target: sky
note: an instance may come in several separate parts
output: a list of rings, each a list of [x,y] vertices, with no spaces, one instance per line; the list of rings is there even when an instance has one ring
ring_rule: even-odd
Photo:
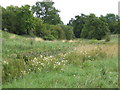
[[[82,13],[88,15],[91,13],[93,13],[97,15],[95,16],[106,15],[107,13],[111,13],[118,14],[118,3],[120,0],[51,0],[56,3],[53,5],[57,8],[56,9],[60,10],[59,16],[60,14],[61,20],[65,23],[63,24],[67,24],[72,17],[73,19],[76,15],[80,15]],[[38,1],[43,1],[41,0],[0,0],[0,5],[4,7],[5,7],[10,5],[19,6],[23,5],[28,4],[32,6],[33,5]]]

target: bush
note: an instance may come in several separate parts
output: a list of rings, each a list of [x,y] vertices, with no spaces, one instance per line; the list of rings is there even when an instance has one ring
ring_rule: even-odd
[[[43,39],[46,40],[55,40],[56,38],[54,36],[50,35],[48,36],[44,36]]]
[[[111,41],[110,40],[110,36],[108,35],[106,35],[105,40],[107,42]]]

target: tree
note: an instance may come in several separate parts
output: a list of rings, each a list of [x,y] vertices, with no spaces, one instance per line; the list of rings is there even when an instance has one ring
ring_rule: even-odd
[[[15,6],[9,6],[5,9],[3,9],[3,14],[2,12],[3,19],[2,17],[3,25],[3,30],[6,30],[7,28],[7,31],[13,33],[21,35],[26,34],[32,34],[34,28],[33,19],[34,21],[33,17],[34,18],[32,13],[30,9],[30,6],[28,5],[26,5],[21,7]]]
[[[117,28],[115,33],[120,34],[120,17],[118,17],[118,22],[117,20],[118,23],[116,27]]]
[[[80,15],[82,16],[77,15],[77,17],[76,15],[74,20],[73,18],[69,21],[68,25],[71,26],[73,26],[73,30],[76,38],[80,38],[81,36],[80,35],[83,27],[86,21],[86,15],[82,14]]]
[[[63,30],[64,30],[66,39],[69,40],[75,38],[73,30],[73,27],[64,25],[60,25]]]
[[[45,24],[46,23],[56,25],[57,24],[61,24],[62,22],[60,19],[59,14],[57,13],[61,12],[54,7],[53,6],[54,2],[50,1],[51,2],[36,2],[36,4],[32,6],[32,10],[33,12],[36,16],[37,17],[43,20]]]
[[[117,28],[116,27],[118,24],[117,19],[118,21],[118,16],[114,14],[110,14],[112,13],[108,14],[104,17],[106,17],[106,21],[108,24],[109,28],[111,32],[112,33],[116,33]]]
[[[90,14],[88,17],[86,22],[83,28],[81,33],[81,37],[90,39],[94,39],[101,40],[103,38],[107,35],[108,32],[109,34],[109,31],[107,23],[104,22],[97,17],[93,14]]]
[[[8,6],[5,10],[5,8],[2,8],[2,30],[7,30],[8,32],[15,33],[16,31],[16,27],[15,29],[17,21],[16,15],[17,17],[16,12],[17,8],[18,9],[17,5],[16,7],[12,6]]]
[[[34,34],[39,37],[44,37],[45,36],[47,32],[46,31],[46,26],[44,25],[42,20],[35,17],[34,18],[34,28],[35,26],[34,30]]]

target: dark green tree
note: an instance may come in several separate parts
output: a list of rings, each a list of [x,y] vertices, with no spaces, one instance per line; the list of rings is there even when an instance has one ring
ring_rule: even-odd
[[[33,12],[36,16],[37,17],[43,20],[45,24],[46,23],[56,25],[57,24],[61,24],[62,22],[60,18],[58,13],[61,11],[57,10],[53,5],[55,3],[51,1],[49,2],[36,2],[36,4],[32,6],[32,10]]]
[[[73,30],[73,27],[64,25],[60,25],[63,30],[64,30],[66,39],[69,40],[75,38]]]
[[[68,25],[73,27],[73,30],[76,38],[80,38],[81,36],[80,35],[83,27],[86,21],[86,15],[82,14],[80,15],[82,16],[77,15],[77,17],[76,15],[74,20],[73,18],[69,21]]]
[[[90,14],[88,17],[86,22],[82,30],[81,35],[82,38],[95,39],[100,40],[106,36],[109,32],[109,29],[107,23],[105,23],[105,22],[101,20],[93,14]]]
[[[25,5],[21,7],[15,6],[9,6],[5,9],[3,9],[2,18],[3,26],[3,30],[7,30],[9,32],[21,35],[25,34],[29,34],[29,35],[33,33],[34,28],[34,24],[33,22],[34,18],[32,13],[30,9],[30,6],[29,5]]]
[[[106,22],[108,23],[109,27],[111,33],[117,33],[117,27],[116,27],[118,24],[117,20],[118,22],[118,16],[114,14],[110,14],[112,13],[108,14],[104,17],[106,17]]]

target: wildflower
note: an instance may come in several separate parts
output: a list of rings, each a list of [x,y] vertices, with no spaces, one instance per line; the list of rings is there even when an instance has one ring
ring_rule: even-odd
[[[35,62],[38,64],[39,64],[39,62]]]
[[[35,60],[37,60],[36,56],[34,59]]]
[[[5,64],[8,64],[8,62],[6,61],[2,62]]]
[[[44,66],[44,63],[41,63],[42,66]]]
[[[39,67],[38,70],[41,70]]]
[[[91,56],[88,56],[89,59]]]
[[[72,75],[75,77],[77,75]]]
[[[58,65],[60,65],[60,62],[58,62]]]
[[[44,56],[40,55],[41,58]]]
[[[53,56],[50,56],[51,59]]]

